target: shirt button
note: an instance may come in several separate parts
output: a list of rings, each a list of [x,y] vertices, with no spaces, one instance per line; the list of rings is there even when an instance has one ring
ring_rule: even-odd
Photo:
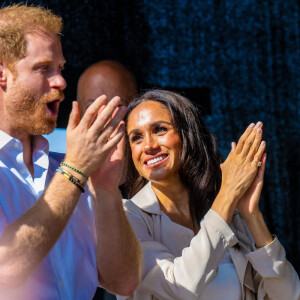
[[[23,176],[26,172],[26,171],[23,167],[20,171],[20,172]]]
[[[18,143],[14,143],[13,147],[14,145],[14,148],[18,149],[17,148],[19,147]]]
[[[61,285],[63,286],[64,285],[64,281],[61,281]]]

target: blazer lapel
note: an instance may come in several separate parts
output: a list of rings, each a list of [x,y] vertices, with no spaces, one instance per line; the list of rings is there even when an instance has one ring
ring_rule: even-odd
[[[161,211],[160,208],[159,203],[156,196],[151,187],[151,183],[150,181],[133,197],[132,197],[131,201],[135,204],[141,209],[147,213],[161,215]]]

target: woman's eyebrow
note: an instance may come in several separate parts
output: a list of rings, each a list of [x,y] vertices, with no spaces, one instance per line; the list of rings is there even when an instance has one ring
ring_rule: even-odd
[[[172,123],[165,121],[159,120],[161,121],[157,121],[150,124],[151,128],[152,127],[162,124],[172,125]]]
[[[128,134],[128,136],[129,136],[138,132],[139,132],[139,129],[135,129],[131,130]]]
[[[159,120],[161,121],[158,121],[154,122],[149,125],[150,127],[154,127],[162,124],[172,125],[172,123],[165,121]],[[129,136],[140,131],[139,129],[134,129],[132,130],[128,133],[128,137]]]

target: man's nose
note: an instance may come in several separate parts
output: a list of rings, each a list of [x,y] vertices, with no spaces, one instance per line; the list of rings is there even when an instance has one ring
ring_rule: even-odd
[[[60,90],[64,90],[66,88],[67,84],[63,76],[61,75],[63,74],[57,74],[53,76],[50,80],[50,87],[53,88]]]

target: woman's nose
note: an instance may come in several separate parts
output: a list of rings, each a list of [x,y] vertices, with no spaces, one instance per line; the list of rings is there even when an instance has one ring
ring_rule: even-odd
[[[146,134],[145,143],[144,150],[147,151],[152,151],[153,149],[157,149],[159,145],[157,139],[150,134],[148,134],[147,136]]]

